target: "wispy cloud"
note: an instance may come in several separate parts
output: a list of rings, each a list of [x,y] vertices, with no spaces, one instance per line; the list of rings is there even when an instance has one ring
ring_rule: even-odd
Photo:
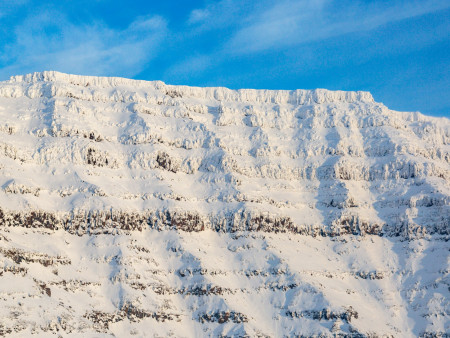
[[[190,14],[188,21],[189,24],[195,24],[201,22],[203,22],[209,17],[210,13],[208,9],[194,9]]]
[[[249,15],[243,22],[232,37],[225,43],[224,49],[236,54],[252,53],[274,48],[280,48],[287,47],[317,40],[322,40],[346,34],[371,30],[389,23],[422,15],[442,9],[450,7],[450,3],[436,0],[391,1],[388,5],[381,5],[376,3],[362,4],[356,1],[351,2],[339,1],[339,6],[332,0],[301,1],[285,0],[268,7],[264,10]]]
[[[214,42],[206,53],[188,56],[169,68],[166,73],[171,77],[176,73],[179,77],[184,78],[196,72],[205,71],[232,58],[248,57],[269,51],[298,48],[307,43],[323,41],[348,34],[366,32],[394,22],[427,14],[450,7],[450,2],[438,0],[394,0],[387,2],[364,2],[356,0],[262,0],[257,2],[242,0],[224,0],[217,2],[210,2],[206,7],[193,10],[190,14],[187,24],[189,31],[195,30],[195,36],[203,34],[212,36]],[[429,42],[434,38],[428,34],[425,39]],[[441,35],[437,34],[434,39],[442,39]],[[378,46],[382,51],[387,52],[382,46]]]
[[[209,1],[205,7],[192,10],[189,16],[188,23],[189,25],[194,26],[196,31],[210,31],[218,29],[221,30],[231,27],[238,27],[255,6],[253,1],[244,0],[240,1],[234,0],[222,0],[220,1]]]
[[[126,28],[122,30],[113,29],[99,22],[80,25],[72,23],[62,13],[53,11],[46,11],[36,15],[28,17],[14,29],[14,39],[0,53],[0,58],[3,64],[8,65],[0,70],[0,76],[19,73],[37,71],[48,69],[77,74],[108,75],[113,74],[130,77],[139,73],[158,52],[160,43],[167,33],[167,24],[163,18],[156,16],[138,18]]]

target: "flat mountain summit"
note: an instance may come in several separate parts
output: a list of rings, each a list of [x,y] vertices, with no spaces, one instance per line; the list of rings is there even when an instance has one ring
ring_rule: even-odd
[[[158,335],[193,336],[203,335],[224,336],[396,336],[441,335],[449,331],[448,239],[450,232],[450,119],[425,116],[417,112],[396,112],[379,103],[367,92],[317,90],[237,90],[166,85],[160,81],[145,81],[44,72],[18,76],[0,83],[0,282],[0,335],[50,332],[144,336],[151,331]]]

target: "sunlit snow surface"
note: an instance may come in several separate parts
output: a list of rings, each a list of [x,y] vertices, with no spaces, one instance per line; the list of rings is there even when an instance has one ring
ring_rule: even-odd
[[[3,332],[18,331],[24,335],[34,332],[77,332],[85,335],[100,332],[114,333],[118,336],[158,334],[181,336],[262,334],[270,336],[352,333],[404,336],[416,336],[423,331],[448,333],[448,242],[421,239],[408,242],[375,236],[359,236],[347,235],[331,239],[297,235],[256,233],[244,235],[218,233],[208,230],[196,233],[151,230],[120,235],[76,236],[61,230],[56,231],[10,228],[0,230],[3,275],[0,286],[0,318]],[[223,323],[201,320],[202,316],[228,311],[241,314],[244,321],[229,319]],[[326,310],[343,318],[316,318],[318,312]],[[357,315],[344,317],[349,308]]]
[[[61,334],[136,336],[159,335],[191,336],[208,335],[250,336],[373,335],[415,336],[427,333],[442,334],[449,331],[448,241],[450,216],[450,120],[390,110],[364,92],[238,90],[170,86],[165,83],[67,75],[53,71],[14,77],[0,85],[0,334],[57,332]]]

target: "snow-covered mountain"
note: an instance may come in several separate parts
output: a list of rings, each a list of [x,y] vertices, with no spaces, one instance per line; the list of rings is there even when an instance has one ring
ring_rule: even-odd
[[[360,336],[381,335],[408,336],[445,334],[450,330],[449,313],[448,241],[450,228],[450,119],[428,117],[418,113],[395,112],[374,101],[370,93],[317,90],[273,91],[173,86],[158,82],[70,75],[54,72],[46,72],[14,77],[0,84],[0,305],[0,334],[57,331],[61,333],[136,335],[188,336],[209,335],[249,336],[339,335]]]

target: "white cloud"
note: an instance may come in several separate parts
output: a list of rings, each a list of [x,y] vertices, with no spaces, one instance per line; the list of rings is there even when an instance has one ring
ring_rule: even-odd
[[[270,48],[282,47],[310,40],[312,37],[317,35],[322,29],[320,28],[323,24],[323,11],[326,0],[318,1],[288,1],[280,2],[266,10],[260,13],[253,14],[249,19],[247,24],[242,26],[225,45],[225,49],[236,54],[256,52]]]
[[[210,21],[220,16],[232,18],[235,29],[231,37],[224,43],[223,50],[231,54],[242,54],[258,52],[270,49],[282,48],[301,44],[312,41],[321,40],[345,34],[371,30],[388,23],[422,15],[450,7],[450,2],[435,0],[413,0],[407,1],[397,0],[382,4],[374,2],[368,4],[355,1],[348,2],[340,0],[299,0],[261,1],[258,6],[245,5],[245,1],[235,1],[233,7],[229,1],[221,1],[228,6],[217,6],[208,8],[210,15]],[[231,16],[223,11],[231,8],[241,8],[241,14]]]
[[[251,1],[241,0],[243,1],[231,0],[223,0],[219,1],[209,1],[209,3],[206,7],[192,10],[189,16],[187,23],[190,25],[196,25],[196,32],[203,31],[209,31],[217,29],[223,29],[232,26],[238,26],[240,20],[245,19],[248,9],[253,6]]]
[[[394,0],[387,2],[364,2],[356,0],[261,0],[256,2],[249,0],[223,0],[218,2],[211,1],[204,7],[192,11],[182,38],[189,41],[205,34],[211,43],[201,54],[189,55],[170,66],[165,73],[169,78],[186,79],[206,71],[228,60],[254,55],[269,50],[291,50],[309,42],[317,42],[347,34],[369,31],[389,23],[422,15],[450,7],[450,3],[438,0]],[[427,42],[434,39],[442,39],[441,35],[432,32],[424,38]],[[375,48],[388,52],[382,45]],[[407,47],[414,49],[414,44]],[[371,50],[372,55],[378,51]]]
[[[208,9],[194,9],[190,14],[188,21],[189,24],[193,24],[200,23],[204,21],[209,17],[210,13]]]
[[[68,73],[98,75],[111,75],[131,77],[139,73],[158,52],[159,47],[167,32],[166,23],[164,19],[158,16],[138,18],[123,30],[112,29],[100,23],[91,23],[87,25],[75,25],[59,12],[44,12],[39,15],[26,18],[24,22],[16,27],[14,42],[6,46],[0,56],[4,64],[10,64],[0,71],[0,76],[27,72],[47,70],[56,70]]]

